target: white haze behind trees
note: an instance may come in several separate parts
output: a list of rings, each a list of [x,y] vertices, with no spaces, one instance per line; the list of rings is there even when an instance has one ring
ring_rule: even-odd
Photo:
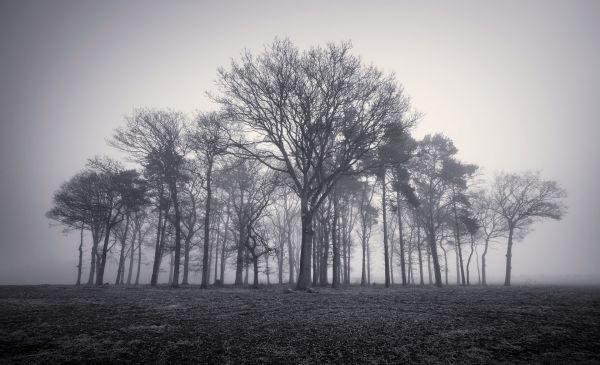
[[[228,67],[230,58],[237,57],[244,47],[257,53],[276,36],[288,36],[300,48],[351,39],[354,53],[386,72],[395,72],[414,108],[424,114],[413,134],[419,140],[426,134],[442,132],[454,141],[461,162],[478,164],[489,181],[496,171],[516,172],[541,169],[543,179],[557,180],[570,194],[565,201],[569,211],[562,221],[538,223],[524,241],[514,243],[513,282],[600,282],[600,245],[594,231],[600,212],[600,195],[595,188],[600,175],[596,103],[600,98],[600,65],[598,3],[593,1],[557,2],[521,2],[509,5],[464,3],[441,4],[313,2],[282,4],[277,2],[209,4],[194,3],[154,4],[146,2],[110,3],[14,2],[0,4],[1,81],[0,116],[2,202],[0,274],[1,284],[73,283],[76,271],[78,233],[63,236],[61,227],[49,227],[44,214],[50,207],[53,191],[82,168],[89,157],[107,154],[123,161],[123,157],[104,142],[136,107],[168,107],[187,113],[214,108],[204,91],[213,91],[218,66]],[[488,253],[488,283],[501,283],[504,278],[504,239]],[[371,237],[373,281],[383,283],[381,227],[375,226]],[[359,252],[355,242],[352,280],[360,280]],[[105,279],[113,282],[117,264],[109,260]],[[141,283],[149,282],[151,265],[142,268]],[[198,283],[199,276],[192,276],[190,281]],[[151,262],[151,249],[144,260]],[[84,278],[89,268],[84,260]]]

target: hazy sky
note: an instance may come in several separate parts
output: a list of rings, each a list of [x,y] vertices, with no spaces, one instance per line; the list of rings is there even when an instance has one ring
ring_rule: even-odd
[[[302,48],[331,41],[351,40],[356,54],[388,72],[395,72],[417,110],[425,115],[415,134],[443,132],[454,140],[462,160],[481,165],[490,177],[495,170],[516,171],[540,169],[543,177],[556,180],[568,190],[568,214],[562,221],[537,224],[534,232],[514,247],[513,270],[515,282],[586,278],[600,283],[598,225],[600,221],[599,164],[600,42],[600,1],[442,1],[438,2],[364,1],[253,1],[177,2],[127,1],[4,1],[0,1],[0,133],[1,142],[0,283],[73,283],[75,275],[77,235],[64,236],[58,227],[50,227],[44,214],[50,207],[53,192],[96,154],[114,154],[104,141],[135,107],[169,107],[189,113],[212,108],[204,92],[213,90],[217,67],[225,66],[245,48],[258,51],[275,37],[288,37]],[[489,278],[498,281],[503,277],[504,245],[498,243],[490,255]]]

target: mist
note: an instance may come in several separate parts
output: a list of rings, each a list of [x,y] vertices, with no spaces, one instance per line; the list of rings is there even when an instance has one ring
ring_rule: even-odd
[[[555,180],[568,191],[568,211],[562,220],[536,224],[532,233],[515,245],[513,264],[514,283],[600,283],[600,246],[594,229],[600,216],[600,197],[595,186],[600,176],[597,112],[596,103],[600,98],[600,64],[598,2],[589,1],[561,2],[535,1],[487,4],[467,2],[441,3],[378,2],[376,6],[360,2],[219,2],[132,2],[6,1],[0,5],[1,84],[0,97],[2,190],[0,284],[73,284],[76,270],[78,233],[62,234],[62,227],[52,223],[43,215],[51,208],[53,192],[95,155],[124,156],[106,143],[116,127],[124,125],[124,117],[138,107],[170,108],[186,113],[217,108],[206,93],[214,92],[218,67],[225,67],[245,49],[257,54],[276,37],[288,37],[302,49],[331,42],[352,41],[353,51],[366,62],[396,75],[413,107],[424,115],[413,132],[416,139],[431,133],[443,133],[455,142],[460,160],[482,166],[482,178],[491,179],[497,171],[540,170],[545,178]],[[503,278],[505,241],[494,242],[489,255],[489,281],[499,283]],[[374,260],[381,260],[380,228],[374,228]],[[374,263],[374,281],[383,281],[381,265]],[[146,283],[150,268],[143,266],[142,277]],[[108,266],[109,281],[114,270]]]

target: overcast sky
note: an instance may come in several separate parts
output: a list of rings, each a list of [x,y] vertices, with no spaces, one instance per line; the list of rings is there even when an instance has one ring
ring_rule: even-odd
[[[226,65],[244,49],[259,50],[276,37],[288,37],[302,48],[332,41],[352,40],[355,52],[367,62],[397,75],[416,109],[425,115],[414,134],[442,132],[454,140],[463,161],[480,165],[489,177],[496,171],[540,170],[545,178],[556,180],[568,190],[568,214],[562,221],[543,223],[514,248],[513,268],[514,282],[576,280],[600,281],[598,225],[600,221],[599,164],[600,46],[600,1],[586,1],[407,2],[395,1],[218,1],[210,2],[94,1],[0,1],[0,191],[2,195],[0,217],[0,284],[25,283],[71,283],[75,280],[78,235],[65,236],[43,216],[50,207],[53,192],[96,154],[115,154],[104,141],[135,107],[170,107],[187,113],[212,107],[204,92],[213,90],[217,67]],[[490,255],[489,278],[498,281],[503,277],[504,245],[498,243]]]

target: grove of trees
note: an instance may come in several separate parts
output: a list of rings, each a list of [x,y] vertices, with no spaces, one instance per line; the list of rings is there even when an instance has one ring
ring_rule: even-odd
[[[543,179],[538,172],[497,173],[492,182],[482,181],[478,166],[460,161],[453,141],[441,134],[427,135],[418,141],[410,134],[419,119],[397,78],[363,62],[346,42],[301,50],[288,40],[277,39],[258,54],[247,52],[217,72],[217,89],[210,95],[218,110],[188,116],[178,111],[147,108],[135,110],[108,140],[109,144],[125,154],[135,168],[125,168],[123,163],[106,157],[95,157],[57,190],[47,217],[80,234],[76,284],[82,284],[84,247],[90,252],[88,285],[103,285],[108,260],[116,262],[116,285],[139,285],[141,265],[151,265],[150,285],[158,285],[161,269],[168,272],[170,286],[189,285],[191,274],[199,274],[201,287],[225,284],[228,271],[234,284],[259,286],[260,274],[270,283],[289,283],[299,289],[329,285],[336,287],[353,283],[352,273],[361,285],[371,284],[375,264],[382,267],[385,286],[419,284],[449,285],[449,271],[455,272],[458,285],[487,284],[486,260],[491,242],[506,244],[505,286],[511,284],[513,244],[524,239],[534,223],[547,218],[560,219],[565,213],[565,191],[556,182]],[[382,248],[383,256],[374,257]]]

